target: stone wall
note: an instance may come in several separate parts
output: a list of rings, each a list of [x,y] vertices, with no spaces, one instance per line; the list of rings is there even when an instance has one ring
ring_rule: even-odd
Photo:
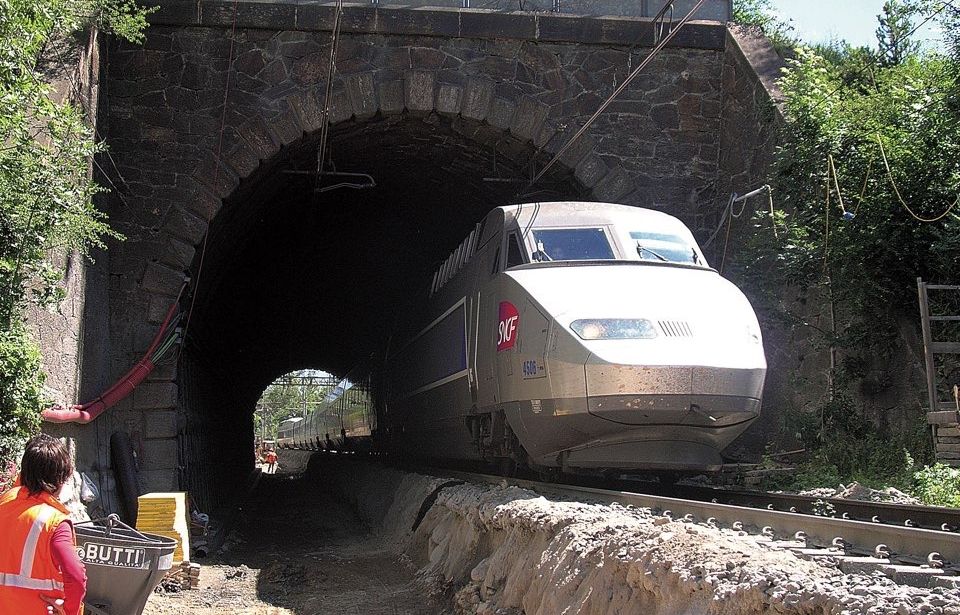
[[[247,177],[318,130],[330,36],[328,32],[238,28],[231,43],[228,28],[154,25],[143,46],[117,45],[110,52],[109,143],[127,192],[115,221],[128,240],[111,247],[111,374],[120,375],[140,357],[194,262],[203,237],[224,199],[233,199]],[[424,11],[402,29],[412,33],[384,33],[383,10],[349,14],[353,28],[375,13],[374,34],[346,33],[340,42],[331,118],[335,126],[364,123],[402,114],[479,124],[475,149],[489,148],[502,139],[521,141],[552,156],[648,51],[632,47],[631,21],[596,20],[584,25],[562,21],[551,40],[547,28],[528,30],[528,20],[496,21],[497,15],[477,13],[471,35],[465,35],[466,21],[449,22],[447,13]],[[657,58],[561,162],[598,199],[655,207],[689,219],[718,174],[723,27],[699,25],[687,32],[687,47],[670,48]],[[252,463],[242,433],[232,449],[210,435],[212,427],[185,404],[185,398],[210,398],[214,391],[186,393],[174,367],[167,367],[97,422],[105,435],[118,428],[132,432],[143,476],[150,489],[171,488],[181,482],[183,466],[216,450],[215,462],[235,469]],[[222,141],[219,118],[231,49],[234,57]],[[597,22],[604,24],[602,43],[587,43]],[[167,3],[159,21],[180,19]],[[186,423],[200,430],[202,442],[183,432]],[[244,410],[231,407],[236,426]],[[507,37],[486,38],[492,27]],[[178,453],[176,433],[188,441]],[[219,13],[208,19],[229,20],[230,13]],[[218,164],[215,152],[222,143],[223,158]]]
[[[81,388],[80,373],[84,352],[84,337],[88,276],[91,261],[76,253],[53,252],[48,256],[63,275],[62,287],[66,298],[57,305],[47,309],[31,308],[27,316],[33,334],[42,351],[43,368],[47,375],[46,384],[47,392],[55,403],[63,405],[77,403]],[[96,121],[96,109],[100,94],[99,67],[100,40],[97,30],[92,30],[83,44],[77,42],[68,52],[64,63],[50,81],[51,97],[58,101],[69,101],[85,110],[88,121],[93,125]],[[92,163],[89,172],[93,175]]]
[[[238,205],[264,168],[276,164],[317,132],[330,38],[330,7],[312,6],[289,14],[282,4],[240,2],[235,22],[230,3],[165,2],[142,47],[116,43],[111,49],[99,130],[112,148],[105,179],[118,187],[103,203],[126,241],[112,245],[87,278],[92,304],[70,304],[70,322],[46,356],[68,356],[66,374],[83,358],[83,383],[55,376],[67,403],[95,396],[139,360],[197,260],[203,238],[226,200]],[[530,148],[546,161],[647,54],[652,28],[648,21],[612,18],[579,20],[557,15],[506,15],[469,11],[374,9],[352,6],[347,9],[330,117],[336,129],[389,130],[391,118],[410,117],[449,124],[464,138],[459,156],[470,160],[493,147]],[[592,198],[657,208],[679,216],[703,231],[716,219],[709,207],[730,190],[761,177],[772,134],[756,124],[768,120],[765,94],[739,38],[726,34],[722,24],[691,24],[610,107],[581,142],[561,159],[561,166]],[[99,479],[109,509],[115,492],[109,470],[109,438],[118,429],[131,434],[145,491],[190,487],[210,503],[217,499],[203,478],[222,466],[234,474],[252,463],[249,391],[235,391],[216,365],[184,356],[179,366],[161,364],[135,392],[89,426],[57,426],[54,431],[78,438],[79,466]],[[221,135],[220,110],[227,91],[227,109]],[[86,342],[70,351],[73,337]],[[42,325],[49,340],[53,325]],[[76,333],[82,321],[88,335]]]
[[[379,0],[372,0],[370,4],[378,6],[403,5],[413,7],[445,7],[481,9],[504,11],[525,11],[556,12],[573,15],[654,17],[666,3],[662,0],[643,0],[628,2],[621,0]],[[730,21],[732,13],[732,3],[728,0],[707,0],[694,16],[698,20]],[[673,18],[677,21],[687,14],[696,4],[696,0],[678,0],[674,2]]]

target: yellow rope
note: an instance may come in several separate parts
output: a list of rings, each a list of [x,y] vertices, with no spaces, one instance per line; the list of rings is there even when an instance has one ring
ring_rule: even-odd
[[[871,170],[872,170],[873,156],[871,156],[869,160],[861,192],[859,196],[857,205],[855,211],[853,212],[855,216],[858,211],[860,206],[863,202],[867,185]]]
[[[830,200],[830,173],[832,165],[832,157],[828,155],[827,168],[827,175],[825,183],[825,191],[826,195],[825,202],[825,227],[824,240],[823,263],[823,273],[826,273],[828,262],[829,238],[829,222]]]
[[[832,175],[834,186],[837,193],[838,202],[842,213],[847,213],[843,203],[841,192],[839,186],[836,168],[831,154],[828,154],[828,190],[829,188],[829,181],[830,175]]]
[[[773,200],[772,195],[772,188],[767,184],[767,189],[770,209],[771,221],[772,226],[775,237],[775,239],[779,239],[779,237],[776,226],[775,213]]]
[[[902,197],[894,180],[885,152],[880,135],[877,133],[877,139],[886,170],[888,178],[899,201],[909,214],[917,220],[926,223],[930,223],[938,221],[950,213],[960,200],[960,196],[941,214],[933,218],[923,218],[914,213],[906,203]]]

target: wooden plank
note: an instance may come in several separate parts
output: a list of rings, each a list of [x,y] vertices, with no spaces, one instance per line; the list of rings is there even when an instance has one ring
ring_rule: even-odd
[[[931,352],[934,354],[960,354],[960,342],[931,342]]]
[[[944,452],[960,452],[960,444],[942,444],[938,443],[936,447],[937,453]]]
[[[956,427],[939,427],[935,430],[938,437],[960,437],[960,428]]]
[[[930,316],[930,321],[960,321],[960,316],[937,315],[939,316]]]
[[[938,290],[960,290],[960,286],[952,285],[939,285],[927,284],[926,287],[927,289]]]
[[[944,411],[931,412],[927,413],[927,423],[930,424],[944,425],[951,424],[955,425],[960,423],[960,414],[955,410],[946,410]],[[943,405],[941,402],[941,408]]]

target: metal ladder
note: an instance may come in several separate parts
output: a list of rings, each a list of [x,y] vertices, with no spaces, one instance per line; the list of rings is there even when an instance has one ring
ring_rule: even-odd
[[[935,360],[936,355],[960,355],[960,341],[943,341],[934,339],[933,323],[939,322],[960,321],[960,315],[930,314],[929,291],[960,291],[960,286],[928,284],[919,278],[917,279],[929,405],[927,421],[931,426],[938,461],[954,466],[960,466],[960,394],[956,385],[952,387],[952,399],[944,400],[940,398]]]

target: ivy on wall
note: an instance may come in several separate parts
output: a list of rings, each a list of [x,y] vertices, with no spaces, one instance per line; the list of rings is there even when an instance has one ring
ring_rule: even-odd
[[[960,27],[960,11],[944,2],[888,1],[878,17],[877,48],[852,47],[842,42],[816,46],[794,45],[786,55],[788,66],[781,81],[786,119],[772,177],[776,193],[776,209],[758,208],[733,273],[770,317],[807,335],[814,345],[829,352],[828,391],[812,404],[817,410],[792,421],[803,442],[841,475],[895,471],[914,457],[922,460],[929,456],[929,439],[922,433],[888,433],[884,425],[871,424],[857,403],[866,394],[879,394],[897,380],[906,353],[903,326],[918,327],[916,279],[955,284],[960,282]],[[789,27],[778,24],[766,0],[739,1],[740,15],[766,31],[789,33]],[[940,50],[921,50],[911,36],[926,21],[939,21],[947,38]],[[812,323],[808,302],[824,305],[824,317]],[[907,410],[919,416],[919,406]]]
[[[17,452],[24,439],[39,428],[39,414],[45,401],[42,394],[43,376],[39,352],[26,327],[23,313],[28,306],[51,307],[63,299],[62,275],[51,255],[78,252],[86,256],[92,247],[102,247],[106,236],[120,237],[111,231],[104,215],[95,208],[92,198],[102,189],[88,177],[90,158],[101,149],[73,92],[53,92],[50,78],[68,74],[78,34],[95,27],[135,43],[142,39],[148,12],[129,0],[0,0],[0,201],[0,464],[5,465]]]

